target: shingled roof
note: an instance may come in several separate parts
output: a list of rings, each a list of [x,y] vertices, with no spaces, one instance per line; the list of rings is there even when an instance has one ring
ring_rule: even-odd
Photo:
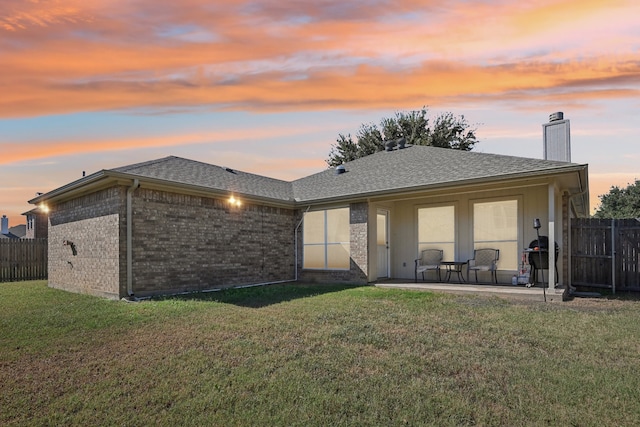
[[[177,184],[213,192],[230,192],[286,204],[322,202],[359,197],[368,197],[398,192],[426,190],[444,187],[545,175],[563,172],[586,170],[586,165],[555,161],[456,150],[424,146],[410,146],[400,150],[382,151],[344,164],[345,173],[337,174],[333,168],[290,182],[285,181],[173,156],[98,172],[66,185],[29,201],[35,203],[54,197],[62,197],[66,193],[104,179],[130,177],[150,180],[167,185]]]
[[[414,190],[484,181],[492,181],[523,176],[541,175],[583,167],[572,163],[456,150],[426,146],[411,146],[401,150],[382,151],[344,164],[345,173],[337,174],[335,170],[328,170],[294,181],[293,188],[295,200],[302,202],[309,202],[358,195],[362,196],[380,194],[396,191]]]
[[[151,161],[115,168],[110,171],[183,184],[288,202],[299,202],[306,203],[337,198],[382,194],[397,191],[407,191],[485,181],[492,181],[523,176],[542,175],[580,167],[576,164],[564,162],[448,149],[425,146],[411,146],[401,150],[383,151],[343,164],[346,173],[338,174],[333,168],[290,182],[285,181],[173,156]]]
[[[212,189],[227,191],[253,196],[285,201],[293,201],[292,187],[290,182],[275,179],[200,162],[173,156],[116,168],[111,170],[141,177],[151,178]]]

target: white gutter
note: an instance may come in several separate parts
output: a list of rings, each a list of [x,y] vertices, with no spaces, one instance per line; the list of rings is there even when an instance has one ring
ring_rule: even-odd
[[[132,195],[135,190],[140,187],[139,179],[134,179],[132,185],[127,189],[126,208],[126,233],[127,269],[126,273],[127,277],[127,295],[131,298],[135,294],[133,293],[132,262]]]

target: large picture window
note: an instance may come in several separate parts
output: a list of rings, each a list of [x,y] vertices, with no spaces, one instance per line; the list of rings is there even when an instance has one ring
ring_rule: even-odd
[[[341,269],[348,270],[350,267],[349,208],[340,208],[320,211],[307,212],[304,216],[303,239],[303,269]]]
[[[439,249],[443,250],[443,260],[448,261],[455,261],[455,206],[440,206],[438,207],[418,208],[418,254],[425,249]]]
[[[475,203],[473,212],[474,216],[474,249],[487,248],[500,249],[500,255],[498,265],[498,269],[503,270],[517,270],[519,258],[518,245],[518,204],[517,200],[507,200],[503,201],[499,201]]]

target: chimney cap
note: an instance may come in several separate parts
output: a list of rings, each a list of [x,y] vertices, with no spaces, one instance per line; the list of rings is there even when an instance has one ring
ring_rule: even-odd
[[[563,120],[563,112],[555,112],[549,115],[549,122]]]

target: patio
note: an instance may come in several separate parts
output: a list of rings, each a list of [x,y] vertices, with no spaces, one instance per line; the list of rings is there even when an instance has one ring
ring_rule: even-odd
[[[435,282],[422,282],[414,283],[406,281],[394,280],[374,282],[374,286],[384,288],[391,288],[456,293],[494,294],[498,296],[503,296],[514,297],[544,301],[543,287],[527,287],[523,285],[504,285],[457,283]],[[546,298],[547,302],[561,302],[564,288],[546,290]]]

